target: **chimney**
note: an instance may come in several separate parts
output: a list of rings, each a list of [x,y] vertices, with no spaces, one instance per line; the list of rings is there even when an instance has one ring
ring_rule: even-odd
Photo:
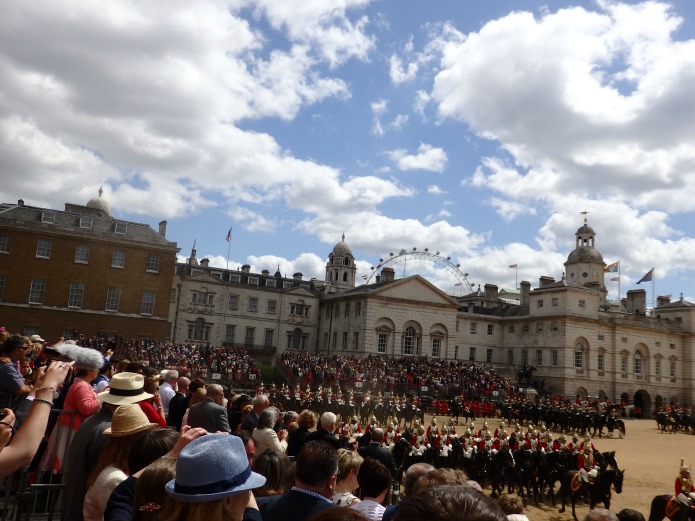
[[[300,272],[297,272],[293,274],[293,279],[296,280],[302,280],[303,276],[304,275]]]
[[[265,269],[263,270],[262,270],[261,274],[265,276],[268,276],[269,274],[269,270]]]
[[[389,267],[382,268],[380,280],[382,282],[391,282],[395,280],[395,273],[394,269]]]
[[[498,286],[493,284],[485,284],[484,286],[485,298],[491,300],[498,300]]]
[[[661,307],[670,303],[670,300],[671,302],[670,296],[658,296],[656,300],[657,304],[657,307]]]
[[[529,295],[531,287],[531,283],[527,281],[522,281],[520,284],[520,306],[529,306]]]
[[[200,261],[200,265],[204,267],[208,267],[209,265],[209,259],[207,258],[205,258]]]
[[[241,267],[241,272],[244,273],[250,273],[250,265],[246,264]]]
[[[167,222],[168,221],[164,220],[159,223],[159,233],[162,237],[166,237],[166,232]]]
[[[24,201],[23,199],[19,199],[17,204],[21,207],[24,206]]]
[[[555,281],[554,277],[546,276],[541,276],[539,280],[539,287],[541,288],[549,285],[554,283]]]
[[[640,289],[638,290],[628,290],[627,295],[627,300],[626,311],[629,313],[640,314],[644,315],[646,312],[646,289]]]

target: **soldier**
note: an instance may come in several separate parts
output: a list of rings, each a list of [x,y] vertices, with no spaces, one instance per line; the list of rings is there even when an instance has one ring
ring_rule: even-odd
[[[594,460],[593,451],[590,444],[586,444],[583,450],[578,457],[578,466],[580,475],[582,480],[590,484],[593,484],[598,474],[599,469]]]
[[[675,482],[675,491],[677,499],[684,505],[688,507],[692,507],[693,501],[695,498],[695,490],[691,476],[690,469],[684,465],[684,460],[681,459],[680,473]]]

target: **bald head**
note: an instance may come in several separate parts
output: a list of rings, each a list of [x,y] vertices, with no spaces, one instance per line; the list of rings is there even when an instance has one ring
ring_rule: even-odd
[[[378,427],[374,428],[371,432],[371,441],[374,442],[382,442],[384,438],[384,430]]]
[[[405,474],[404,481],[404,494],[407,496],[411,495],[415,483],[420,477],[435,469],[433,465],[426,463],[415,463],[409,467]]]

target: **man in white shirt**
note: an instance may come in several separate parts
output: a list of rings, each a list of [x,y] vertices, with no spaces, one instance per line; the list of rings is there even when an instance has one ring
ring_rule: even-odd
[[[166,370],[163,375],[163,381],[159,388],[159,392],[165,417],[168,417],[169,411],[169,404],[171,400],[175,395],[177,390],[178,371],[174,370]]]
[[[360,512],[371,521],[381,521],[386,507],[381,505],[390,488],[391,482],[391,476],[389,471],[384,464],[368,456],[361,465],[357,475],[357,480],[364,496],[362,501],[349,507]]]

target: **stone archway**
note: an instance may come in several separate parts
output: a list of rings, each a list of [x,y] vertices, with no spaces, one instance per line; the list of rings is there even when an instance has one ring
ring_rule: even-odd
[[[598,395],[597,396],[599,400],[599,402],[603,402],[606,401],[607,397],[607,395],[605,391],[601,389],[601,390],[598,391]]]
[[[655,398],[655,401],[654,406],[656,411],[660,410],[664,404],[664,399],[661,395],[657,395]]]
[[[588,397],[588,392],[585,387],[581,387],[577,388],[576,393],[577,397],[582,401],[586,400]]]
[[[630,403],[630,397],[628,393],[624,392],[625,393],[622,393],[620,397],[620,401],[626,405]]]
[[[652,400],[650,395],[647,391],[642,389],[636,392],[634,396],[634,403],[635,407],[640,407],[642,411],[642,417],[647,419],[653,417],[653,413]]]

